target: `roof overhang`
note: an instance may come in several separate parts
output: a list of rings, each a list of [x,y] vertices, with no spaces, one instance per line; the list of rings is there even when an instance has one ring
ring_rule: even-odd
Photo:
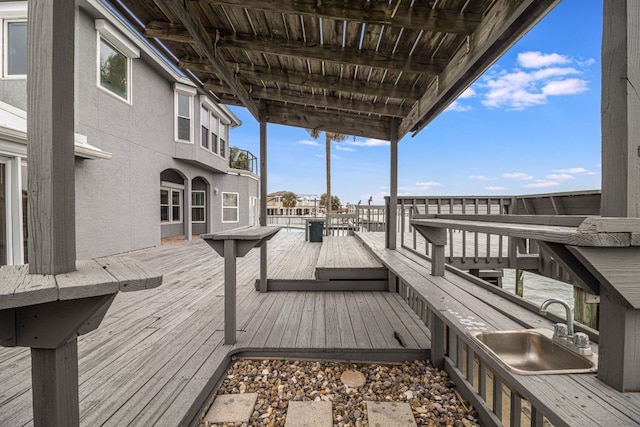
[[[175,64],[193,76],[194,81],[224,104],[245,106],[258,119],[262,100],[268,122],[380,139],[391,139],[391,127],[397,127],[399,137],[420,131],[451,103],[537,22],[561,0],[418,0],[412,1],[388,0],[279,0],[275,1],[253,0],[156,0],[150,3],[131,0],[113,0],[114,6],[125,16],[136,16],[131,25],[146,36],[160,51],[165,50],[180,61]]]

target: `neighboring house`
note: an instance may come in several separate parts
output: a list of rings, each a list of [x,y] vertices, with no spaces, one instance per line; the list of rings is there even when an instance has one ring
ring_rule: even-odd
[[[123,24],[99,0],[81,0],[77,9],[75,68],[76,235],[78,259],[85,259],[159,245],[163,237],[184,236],[257,224],[259,181],[255,171],[229,167],[229,129],[241,124],[231,111],[214,100],[171,67],[136,34]],[[0,246],[0,265],[26,263],[26,198],[28,159],[26,147],[26,28],[27,2],[0,2],[0,43],[3,47],[0,63]]]
[[[284,208],[282,201],[282,195],[288,191],[280,191],[278,192],[267,194],[267,214],[275,216],[294,216],[313,215],[318,212],[319,198],[317,195],[309,194],[297,194],[297,202],[295,208]]]

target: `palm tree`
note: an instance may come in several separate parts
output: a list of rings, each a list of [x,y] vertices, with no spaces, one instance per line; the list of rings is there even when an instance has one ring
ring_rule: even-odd
[[[326,212],[331,214],[331,199],[332,201],[331,192],[331,150],[330,145],[332,141],[340,142],[346,139],[347,135],[325,131],[326,155],[326,178],[327,188],[326,195],[327,193],[326,202]],[[307,129],[311,137],[315,139],[319,138],[321,131],[318,129]]]
[[[297,195],[294,193],[289,191],[284,193],[281,196],[283,207],[288,208],[293,208],[296,206],[297,202]]]

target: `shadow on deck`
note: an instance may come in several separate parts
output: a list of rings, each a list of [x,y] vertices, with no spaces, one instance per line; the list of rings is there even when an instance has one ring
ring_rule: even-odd
[[[80,408],[82,425],[160,425],[173,426],[190,424],[198,415],[226,369],[233,355],[248,357],[279,357],[369,361],[399,361],[428,358],[430,345],[428,329],[397,293],[350,291],[287,291],[262,294],[255,291],[253,284],[259,273],[259,251],[255,250],[238,261],[237,313],[238,341],[234,346],[223,346],[223,260],[203,241],[195,240],[135,252],[127,255],[144,262],[164,275],[164,284],[159,288],[143,292],[118,294],[100,329],[79,338]],[[30,366],[29,350],[0,348],[0,425],[15,426],[32,425]],[[269,243],[269,277],[300,278],[306,273],[301,244],[307,244],[301,234],[281,233]]]

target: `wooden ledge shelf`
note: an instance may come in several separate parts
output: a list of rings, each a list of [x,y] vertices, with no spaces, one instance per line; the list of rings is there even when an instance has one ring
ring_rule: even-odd
[[[76,271],[55,275],[45,275],[29,274],[29,265],[11,266],[0,266],[0,310],[22,307],[63,300],[71,300],[113,294],[120,291],[124,292],[159,287],[162,282],[162,276],[148,270],[142,265],[134,260],[121,258],[109,257],[92,260],[86,260],[76,261]]]
[[[201,237],[221,256],[225,256],[224,251],[224,241],[236,241],[236,256],[243,257],[254,247],[260,247],[266,241],[272,238],[280,229],[280,227],[274,226],[254,226],[207,234]]]
[[[631,246],[640,241],[640,224],[632,221],[626,223],[618,222],[614,227],[612,219],[593,217],[567,216],[543,216],[515,215],[432,215],[415,217],[410,223],[420,231],[434,236],[434,229],[451,229],[509,236],[575,246],[600,247],[624,247]]]
[[[76,271],[52,275],[29,274],[29,265],[0,267],[0,345],[8,347],[31,347],[34,420],[36,425],[74,426],[79,425],[78,384],[78,360],[77,337],[98,328],[118,292],[125,292],[158,287],[162,282],[162,276],[149,271],[135,260],[119,258],[103,258],[76,262]]]

